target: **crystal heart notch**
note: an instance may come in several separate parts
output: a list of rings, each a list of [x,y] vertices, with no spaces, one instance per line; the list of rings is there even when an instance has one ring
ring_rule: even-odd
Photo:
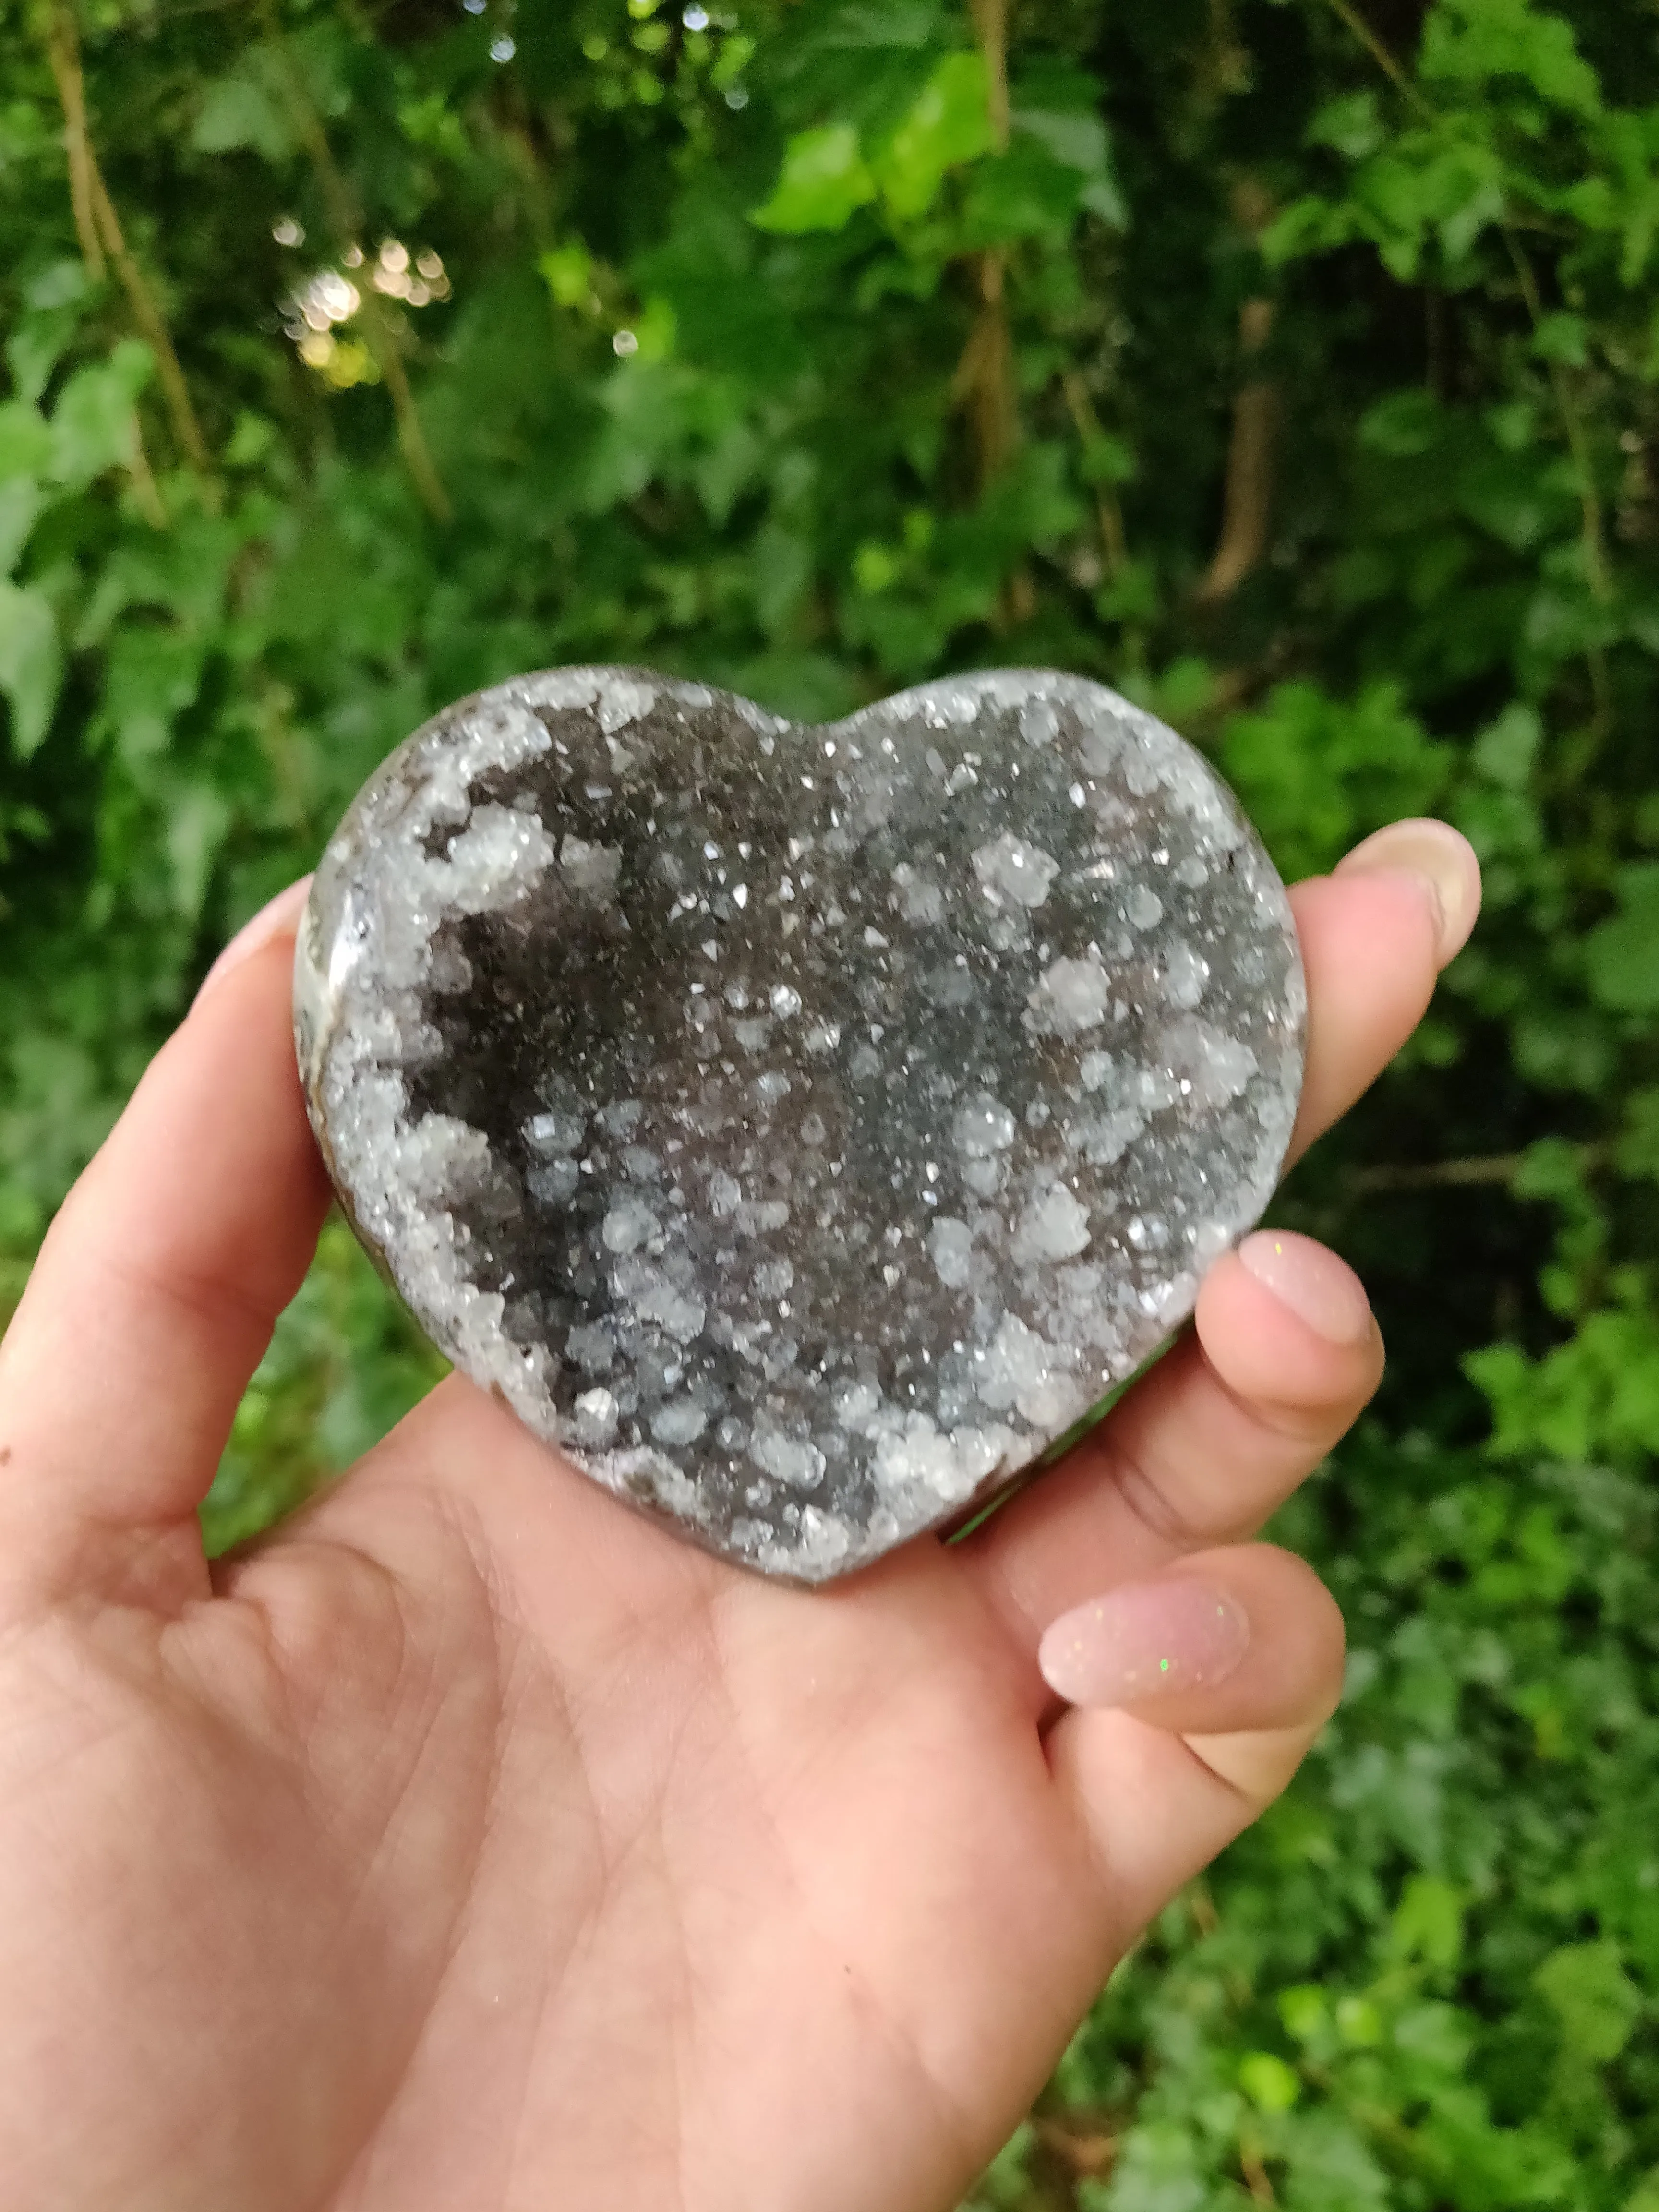
[[[1306,994],[1285,889],[1229,792],[1181,738],[1101,686],[1053,672],[993,673],[929,684],[824,728],[790,725],[731,695],[633,670],[592,667],[524,677],[459,702],[409,738],[365,786],[326,849],[301,930],[295,997],[301,1075],[317,1139],[350,1220],[441,1351],[595,1480],[729,1560],[800,1582],[828,1581],[959,1515],[1034,1462],[1187,1317],[1204,1267],[1258,1218],[1280,1171],[1300,1091]]]

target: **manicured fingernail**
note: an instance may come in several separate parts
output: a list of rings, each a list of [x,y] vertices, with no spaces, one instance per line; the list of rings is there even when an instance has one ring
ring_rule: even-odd
[[[1249,1620],[1235,1599],[1213,1586],[1179,1574],[1154,1581],[1124,1585],[1063,1615],[1045,1632],[1039,1648],[1039,1663],[1044,1678],[1055,1692],[1075,1705],[1103,1707],[1134,1704],[1219,1683],[1236,1671],[1249,1644]]]
[[[1392,872],[1409,874],[1427,889],[1435,913],[1437,962],[1443,969],[1465,945],[1478,917],[1482,893],[1479,861],[1468,840],[1448,824],[1431,818],[1416,818],[1393,823],[1364,840],[1344,858],[1334,872],[1340,874],[1364,871]]]
[[[240,963],[296,921],[309,893],[312,878],[309,874],[276,895],[238,931],[220,953],[204,977],[197,995],[197,1004],[212,987]]]
[[[1310,1238],[1287,1231],[1263,1229],[1246,1237],[1237,1248],[1238,1257],[1249,1273],[1312,1330],[1333,1344],[1348,1346],[1361,1343],[1370,1334],[1372,1318],[1367,1296],[1357,1275],[1340,1258]]]

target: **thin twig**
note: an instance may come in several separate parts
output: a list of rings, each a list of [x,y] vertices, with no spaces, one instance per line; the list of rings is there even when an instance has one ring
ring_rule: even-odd
[[[973,16],[988,71],[988,110],[994,144],[1000,153],[1007,150],[1011,125],[1007,58],[1007,0],[973,0]]]
[[[1006,258],[1003,250],[991,247],[976,256],[975,268],[979,304],[974,325],[953,378],[952,395],[963,408],[971,428],[979,490],[982,493],[1007,465],[1018,444],[1018,432],[1013,354],[1006,296]],[[993,143],[998,152],[1006,151],[1010,128],[1007,68],[1007,0],[973,0],[973,15],[987,68],[988,110]],[[1019,619],[1034,601],[1029,578],[1011,578],[1006,611]]]
[[[1242,2142],[1239,2151],[1240,2167],[1253,2202],[1260,2205],[1274,2206],[1277,2200],[1260,2153],[1255,2146]]]
[[[74,223],[84,264],[94,280],[102,280],[106,268],[94,217],[84,83],[75,21],[66,0],[57,0],[47,18],[46,47],[64,118],[64,143],[69,168]]]
[[[1502,1155],[1470,1157],[1420,1164],[1378,1164],[1356,1171],[1351,1187],[1358,1193],[1468,1187],[1510,1185],[1527,1164],[1528,1153],[1518,1152]],[[1606,1166],[1613,1157],[1607,1146],[1588,1143],[1577,1148],[1578,1164],[1589,1174]]]
[[[1551,358],[1547,363],[1551,386],[1580,477],[1582,528],[1587,571],[1593,592],[1600,601],[1610,596],[1611,580],[1606,551],[1603,510],[1594,479],[1588,435],[1563,364]],[[1510,225],[1505,221],[1501,229],[1535,334],[1545,319],[1542,302],[1533,269]]]
[[[1267,553],[1271,518],[1278,396],[1272,380],[1256,375],[1245,381],[1236,394],[1224,483],[1221,532],[1212,563],[1195,595],[1200,603],[1216,605],[1229,599]],[[1244,301],[1240,312],[1240,351],[1247,362],[1263,349],[1273,327],[1274,302],[1263,297]]]
[[[1364,46],[1412,108],[1421,116],[1432,112],[1425,99],[1388,47],[1348,0],[1328,0],[1334,14]]]
[[[149,460],[139,415],[135,407],[131,419],[128,468],[136,501],[146,520],[156,530],[166,530],[168,521],[167,510]]]
[[[141,270],[129,250],[118,216],[94,153],[88,144],[88,160],[94,210],[102,240],[140,331],[151,349],[174,438],[191,465],[204,474],[211,471],[211,459],[166,321]]]
[[[1103,2128],[1079,2127],[1075,2118],[1035,2115],[1031,2124],[1037,2141],[1067,2168],[1073,2178],[1098,2178],[1109,2172],[1119,2150],[1119,2137]]]
[[[210,455],[164,317],[148,283],[130,252],[96,157],[87,113],[84,79],[74,16],[67,0],[56,0],[46,20],[47,51],[65,121],[64,138],[76,228],[88,272],[101,278],[106,253],[125,294],[136,324],[151,349],[176,441],[188,461],[204,474],[211,471]]]
[[[1127,544],[1121,507],[1113,487],[1103,480],[1095,486],[1097,521],[1107,574],[1120,575],[1127,562]],[[1075,368],[1064,373],[1060,385],[1079,439],[1085,451],[1103,434],[1084,379]]]
[[[1224,479],[1221,531],[1211,565],[1195,594],[1200,604],[1218,605],[1230,599],[1267,552],[1271,521],[1279,406],[1276,386],[1260,374],[1248,375],[1236,394]],[[1274,214],[1272,197],[1259,179],[1248,174],[1239,179],[1232,193],[1233,218],[1255,245]],[[1266,349],[1273,325],[1276,307],[1271,297],[1247,298],[1238,313],[1240,361],[1249,364]]]
[[[369,350],[391,396],[401,451],[418,494],[434,519],[446,523],[453,518],[453,507],[427,442],[395,336],[367,274],[358,288],[362,325]],[[356,242],[362,223],[359,208],[334,158],[326,132],[270,7],[264,10],[268,40],[280,70],[293,118],[314,162],[337,246],[343,250]]]
[[[1453,1187],[1504,1185],[1511,1182],[1523,1163],[1524,1154],[1518,1153],[1417,1164],[1378,1164],[1357,1170],[1352,1180],[1353,1189],[1363,1194]]]

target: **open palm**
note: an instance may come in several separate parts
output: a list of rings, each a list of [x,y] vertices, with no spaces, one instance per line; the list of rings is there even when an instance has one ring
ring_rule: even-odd
[[[1335,1609],[1300,1562],[1243,1541],[1318,1460],[1376,1386],[1381,1348],[1353,1279],[1315,1247],[1216,1267],[1191,1334],[1070,1462],[958,1547],[922,1541],[826,1594],[773,1586],[692,1552],[582,1480],[465,1382],[453,1377],[310,1510],[235,1563],[209,1569],[195,1520],[242,1389],[308,1259],[326,1196],[298,1097],[285,1010],[292,918],[212,982],[62,1212],[0,1356],[0,2172],[14,2212],[940,2212],[1018,2118],[1108,1970],[1149,1916],[1282,1787],[1335,1698],[1341,1650]],[[1405,1037],[1473,915],[1472,868],[1447,832],[1413,828],[1296,895],[1314,1008],[1302,1142],[1344,1109]],[[1204,1609],[1249,1626],[1248,1649],[1206,1668]],[[1158,1636],[1175,1671],[1144,1695],[1127,1671]],[[1464,894],[1437,904],[1410,863],[1427,854]]]

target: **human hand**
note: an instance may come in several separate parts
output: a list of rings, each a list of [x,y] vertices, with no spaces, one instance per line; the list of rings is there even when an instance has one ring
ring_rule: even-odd
[[[456,1376],[317,1504],[239,1559],[209,1568],[196,1520],[242,1390],[309,1259],[328,1194],[301,1105],[288,1018],[293,899],[211,981],[55,1223],[0,1355],[0,2172],[15,2212],[943,2212],[1017,2121],[1111,1966],[1151,1916],[1284,1787],[1338,1696],[1340,1620],[1305,1565],[1247,1539],[1328,1451],[1376,1388],[1382,1350],[1357,1279],[1305,1239],[1259,1237],[1211,1271],[1192,1331],[1059,1469],[955,1547],[925,1539],[825,1593],[771,1585],[693,1551],[591,1486]],[[1404,824],[1294,895],[1310,986],[1310,1048],[1298,1146],[1344,1111],[1409,1033],[1479,904],[1474,856],[1448,830]]]

